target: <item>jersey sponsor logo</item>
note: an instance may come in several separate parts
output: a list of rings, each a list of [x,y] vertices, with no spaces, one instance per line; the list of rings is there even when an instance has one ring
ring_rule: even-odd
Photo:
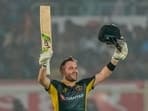
[[[69,101],[72,100],[79,99],[85,96],[83,95],[85,94],[80,94],[75,96],[65,97],[64,95],[60,94],[60,96],[61,100],[65,100]]]

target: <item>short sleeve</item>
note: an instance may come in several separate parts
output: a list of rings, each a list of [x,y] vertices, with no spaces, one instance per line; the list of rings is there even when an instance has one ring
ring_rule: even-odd
[[[89,92],[94,88],[95,76],[92,77],[83,79],[79,81],[79,83],[84,85],[86,89],[86,92]]]
[[[46,91],[51,92],[53,88],[56,89],[57,89],[58,85],[60,84],[59,81],[55,80],[51,80],[51,84],[50,82],[48,89],[45,89]]]

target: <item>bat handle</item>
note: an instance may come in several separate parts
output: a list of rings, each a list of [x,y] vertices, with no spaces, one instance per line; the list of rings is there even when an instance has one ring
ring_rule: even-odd
[[[47,73],[46,71],[47,76],[49,76],[51,72],[50,71],[50,61],[48,61],[47,64],[47,71],[46,69]]]

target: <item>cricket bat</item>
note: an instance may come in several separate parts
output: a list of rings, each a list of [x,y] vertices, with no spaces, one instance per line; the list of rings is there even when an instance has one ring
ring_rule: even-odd
[[[49,52],[49,53],[53,51],[52,46],[52,40],[51,25],[51,10],[49,5],[40,5],[40,24],[41,38],[41,47],[42,47],[41,49],[41,53],[48,52]],[[49,64],[50,60],[47,64],[47,74],[50,74],[50,62]]]

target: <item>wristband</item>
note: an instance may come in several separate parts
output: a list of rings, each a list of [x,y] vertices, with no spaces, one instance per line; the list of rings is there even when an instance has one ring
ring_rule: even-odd
[[[107,64],[107,68],[111,71],[113,71],[114,70],[116,66],[110,62]]]

